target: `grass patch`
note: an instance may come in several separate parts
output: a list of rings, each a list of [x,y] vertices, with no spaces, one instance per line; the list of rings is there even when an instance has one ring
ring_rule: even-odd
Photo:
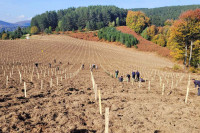
[[[177,64],[176,63],[173,67],[173,71],[174,70],[176,71],[181,70],[181,66]]]

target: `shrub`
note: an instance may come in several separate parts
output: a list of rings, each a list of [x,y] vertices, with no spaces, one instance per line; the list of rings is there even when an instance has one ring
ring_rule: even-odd
[[[47,28],[44,30],[45,34],[49,34],[49,29]]]
[[[59,32],[59,28],[57,26],[55,30],[58,35]]]
[[[19,39],[26,39],[26,36],[24,35]]]
[[[2,40],[6,40],[8,37],[7,33],[3,33],[2,38]]]
[[[78,28],[79,32],[83,32],[83,31],[82,27],[80,27]]]
[[[115,29],[117,28],[111,27],[107,27],[100,29],[98,32],[98,38],[101,39],[108,40],[110,42],[121,42],[121,43],[126,45],[126,47],[130,47],[134,45],[138,44],[138,40],[133,36],[132,35],[123,33],[117,30]]]
[[[136,45],[133,46],[137,49],[138,49],[138,46]]]
[[[176,71],[181,69],[181,68],[178,64],[174,64],[173,69],[173,70],[177,70]]]
[[[196,71],[198,70],[193,67],[190,67],[189,70],[190,72],[194,73],[198,72]]]

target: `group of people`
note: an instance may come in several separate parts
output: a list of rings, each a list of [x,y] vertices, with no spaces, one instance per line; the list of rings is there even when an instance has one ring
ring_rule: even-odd
[[[145,81],[141,76],[140,78],[140,74],[137,70],[136,73],[134,70],[132,73],[132,77],[134,80],[135,81],[145,82]],[[127,74],[126,77],[127,77],[127,81],[130,82],[131,75],[129,74]],[[115,77],[118,78],[119,72],[119,70],[116,70],[115,73]],[[119,82],[123,82],[123,76],[120,76],[119,78]]]
[[[139,72],[137,71],[135,72],[134,70],[132,73],[132,79],[137,82],[139,81],[140,82],[145,82],[145,80],[141,77]],[[198,85],[198,96],[200,96],[200,80],[191,79],[194,81],[195,89]],[[115,73],[115,78],[117,78],[119,79],[119,82],[123,82],[124,79],[123,76],[121,76],[118,78],[119,73],[119,70],[116,70]],[[90,67],[91,72],[93,69],[98,69],[98,66],[94,64],[93,63]],[[131,75],[129,74],[127,74],[126,77],[127,77],[127,81],[130,82]],[[35,63],[35,65],[38,69],[39,66],[39,63]],[[83,63],[82,65],[82,69],[84,69],[85,65]],[[51,68],[51,63],[49,63],[49,67]],[[56,59],[54,59],[54,63],[56,63]],[[62,62],[59,62],[59,64],[62,64]],[[59,70],[59,67],[57,67],[57,70]],[[69,61],[68,64],[69,66]]]
[[[140,78],[140,73],[138,71],[134,72],[133,70],[132,75],[132,79],[133,77],[134,81],[145,82],[145,81],[141,76]],[[197,95],[200,96],[200,80],[198,80],[192,79],[194,83],[196,89],[196,87],[198,87],[198,91]],[[119,70],[116,70],[115,73],[115,78],[117,78],[119,79],[119,82],[123,82],[124,78],[123,80],[123,76],[121,76],[118,78],[119,73]],[[127,74],[126,77],[127,77],[127,81],[130,82],[130,78],[131,78],[130,74]]]
[[[38,68],[39,67],[39,63],[35,63],[35,67]],[[53,67],[52,66],[51,62],[50,64],[49,62],[49,68]],[[59,64],[62,65],[62,62],[60,60]],[[54,59],[54,63],[56,63],[56,59]],[[59,70],[59,66],[58,66],[56,70]],[[69,66],[69,61],[68,64]]]

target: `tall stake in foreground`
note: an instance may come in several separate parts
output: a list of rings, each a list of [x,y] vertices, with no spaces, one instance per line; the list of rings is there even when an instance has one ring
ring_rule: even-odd
[[[105,133],[108,133],[109,125],[109,107],[106,107],[105,110]]]

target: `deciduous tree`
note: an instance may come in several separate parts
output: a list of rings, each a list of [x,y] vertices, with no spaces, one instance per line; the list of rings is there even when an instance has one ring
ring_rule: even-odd
[[[190,47],[190,52],[189,61],[188,65],[190,66],[191,62],[193,46],[193,42],[200,38],[200,9],[195,9],[197,10],[190,10],[180,15],[179,20],[175,21],[170,30],[171,30],[170,39],[172,40],[169,42],[176,42],[180,45],[184,45],[185,47],[185,60],[184,64],[186,65],[187,57],[188,48]]]
[[[126,20],[126,25],[135,31],[135,32],[140,33],[150,24],[150,20],[143,12],[139,11],[134,11],[136,12],[132,11],[128,11],[127,17]]]
[[[32,28],[31,26],[31,34],[36,34],[40,31],[39,30],[37,26],[33,26]]]

